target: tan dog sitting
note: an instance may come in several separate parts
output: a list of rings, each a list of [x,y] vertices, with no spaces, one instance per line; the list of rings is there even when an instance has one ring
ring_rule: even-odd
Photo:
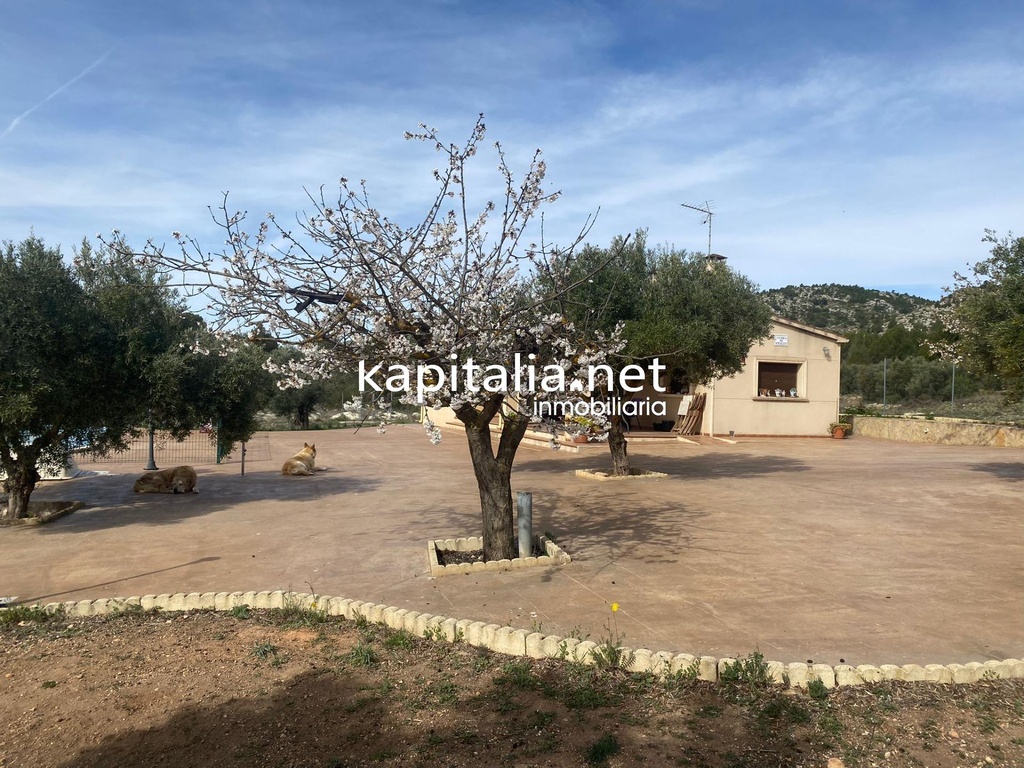
[[[135,482],[133,490],[137,493],[198,493],[196,488],[197,474],[191,466],[179,466],[172,468],[146,473]]]
[[[316,451],[315,444],[312,445],[304,443],[304,448],[285,462],[282,468],[282,475],[312,475],[315,470],[315,463]]]

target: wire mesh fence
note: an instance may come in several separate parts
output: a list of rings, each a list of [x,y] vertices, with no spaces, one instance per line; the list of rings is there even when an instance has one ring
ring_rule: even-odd
[[[266,435],[256,435],[244,444],[245,452],[245,457],[247,462],[258,461],[266,461],[271,459],[269,437]],[[226,456],[222,456],[219,463],[240,463],[242,454],[243,445],[236,445],[232,451]]]
[[[194,465],[241,462],[241,446],[237,444],[231,454],[219,457],[215,431],[200,430],[190,433],[184,440],[178,441],[167,432],[155,431],[153,443],[153,457],[158,468],[185,464]],[[149,459],[149,437],[147,433],[131,441],[125,450],[111,453],[104,456],[98,456],[85,450],[79,454],[78,463],[120,463],[146,465]],[[246,461],[270,460],[269,438],[265,435],[256,435],[246,445]]]

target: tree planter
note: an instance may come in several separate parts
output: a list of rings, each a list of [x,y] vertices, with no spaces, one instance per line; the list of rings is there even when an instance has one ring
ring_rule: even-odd
[[[438,550],[470,552],[482,549],[483,543],[480,537],[469,537],[453,539],[440,539],[428,541],[428,568],[430,576],[435,577],[439,576],[501,571],[537,567],[548,567],[570,563],[572,558],[556,544],[545,536],[534,535],[533,540],[534,548],[544,552],[541,556],[473,562],[446,566],[439,563]]]
[[[665,473],[637,468],[631,468],[629,475],[615,475],[603,470],[593,469],[581,469],[575,471],[575,475],[582,478],[601,481],[620,481],[644,479],[657,479],[669,476]]]

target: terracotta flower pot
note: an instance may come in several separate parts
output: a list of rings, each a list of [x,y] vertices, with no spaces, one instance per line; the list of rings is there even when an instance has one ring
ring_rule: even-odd
[[[845,439],[847,434],[846,429],[838,426],[832,429],[832,437],[835,439]]]

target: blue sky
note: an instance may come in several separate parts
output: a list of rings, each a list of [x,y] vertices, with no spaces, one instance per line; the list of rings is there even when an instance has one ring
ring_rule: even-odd
[[[713,201],[713,248],[764,288],[803,283],[851,283],[936,297],[956,269],[986,256],[983,229],[1024,234],[1024,9],[1019,2],[752,2],[645,0],[634,2],[504,2],[445,0],[353,2],[68,2],[0,0],[0,238],[17,241],[34,232],[68,251],[84,236],[119,228],[134,242],[169,242],[172,230],[190,233],[215,250],[221,239],[207,212],[229,190],[233,207],[286,217],[306,206],[303,188],[335,190],[339,176],[367,180],[378,208],[409,224],[430,200],[433,152],[401,138],[424,121],[455,142],[467,136],[478,112],[486,113],[489,140],[500,140],[520,168],[537,146],[544,149],[550,183],[565,194],[547,213],[546,235],[565,241],[600,207],[589,241],[599,244],[644,226],[652,242],[706,251],[708,233],[700,215],[679,206]]]

